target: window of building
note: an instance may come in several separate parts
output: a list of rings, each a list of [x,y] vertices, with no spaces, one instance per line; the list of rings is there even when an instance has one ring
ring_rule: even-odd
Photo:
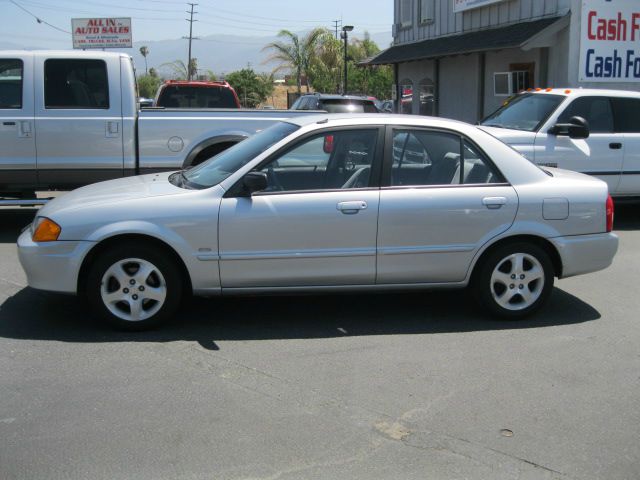
[[[105,62],[100,60],[58,59],[50,59],[45,61],[44,69],[45,77],[45,108],[90,109],[109,109],[109,103],[107,68]]]
[[[16,59],[0,59],[0,109],[22,109],[23,64],[22,60]]]
[[[403,27],[407,27],[411,26],[413,22],[412,19],[412,4],[413,0],[400,0],[400,25]]]
[[[325,132],[306,139],[292,149],[272,160],[259,171],[267,173],[268,187],[265,192],[363,188],[368,187],[378,134],[378,129],[364,129],[360,130],[342,130]]]
[[[420,0],[419,7],[420,9],[419,14],[420,24],[426,24],[433,23],[435,20],[435,0]]]
[[[626,98],[612,98],[615,115],[615,131],[623,133],[640,133],[640,99]]]
[[[607,97],[585,97],[576,98],[564,111],[558,119],[558,123],[568,123],[572,117],[577,116],[586,119],[589,125],[589,129],[591,133],[610,133],[614,131],[614,127],[613,116],[610,99]]]
[[[425,78],[421,80],[419,88],[419,103],[419,111],[420,115],[434,116],[435,112],[435,98],[434,94],[435,90],[434,84],[432,80],[428,78]]]
[[[413,96],[413,82],[409,79],[403,79],[400,85],[400,113],[407,114],[412,114]]]

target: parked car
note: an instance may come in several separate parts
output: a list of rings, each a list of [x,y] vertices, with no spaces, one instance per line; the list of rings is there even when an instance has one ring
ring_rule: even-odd
[[[137,174],[186,168],[197,164],[277,121],[309,112],[265,110],[166,109],[160,108],[138,110],[133,64],[130,56],[118,53],[93,51],[0,51],[0,173],[0,197],[17,197],[32,203],[35,190],[66,190],[99,181]],[[229,88],[220,87],[224,94],[234,96]],[[18,203],[22,200],[12,199],[1,203]]]
[[[304,95],[297,99],[291,107],[291,110],[323,110],[329,113],[376,113],[378,110],[373,100],[365,97],[353,95],[341,95],[313,93]]]
[[[159,88],[156,95],[154,106],[169,108],[214,108],[237,109],[241,108],[239,100],[235,91],[230,84],[224,81],[197,81],[167,80]]]
[[[468,124],[433,118],[391,115],[322,115],[295,118],[277,123],[192,169],[114,180],[81,188],[49,202],[18,239],[19,258],[32,288],[82,295],[94,312],[121,328],[146,329],[174,315],[184,295],[252,294],[270,292],[366,291],[472,287],[478,302],[491,314],[513,318],[533,313],[547,301],[556,277],[563,278],[604,269],[612,262],[619,240],[613,232],[613,206],[604,182],[582,174],[550,168],[544,171],[486,132]],[[423,150],[423,157],[405,161],[404,152],[391,153],[399,143]]]
[[[515,96],[481,122],[483,129],[510,145],[538,165],[557,167],[577,171],[600,178],[608,184],[609,190],[614,197],[640,197],[640,104],[640,92],[592,89],[539,89]]]

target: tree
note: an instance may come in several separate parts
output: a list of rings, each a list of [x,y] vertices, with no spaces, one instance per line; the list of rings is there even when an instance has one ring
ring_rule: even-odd
[[[285,41],[273,42],[266,45],[262,50],[268,50],[272,52],[264,63],[279,62],[279,63],[272,72],[276,73],[283,70],[290,70],[296,77],[298,94],[301,94],[301,83],[303,74],[308,77],[311,72],[310,66],[316,54],[316,50],[321,38],[329,33],[328,30],[321,28],[315,28],[302,38],[288,30],[281,30],[277,35]],[[309,86],[307,81],[307,93],[309,90]]]
[[[172,71],[171,76],[175,79],[182,80],[186,80],[188,75],[187,68],[184,62],[180,60],[175,60],[174,62],[170,62],[160,65],[160,68],[167,67]]]
[[[274,89],[273,74],[257,74],[250,68],[246,68],[226,75],[226,80],[234,89],[238,95],[241,103],[244,108],[254,108],[267,99],[272,93]]]
[[[137,78],[138,92],[140,97],[150,98],[154,98],[157,91],[162,81],[159,77],[155,76],[148,74],[150,75],[143,75]]]
[[[341,41],[336,39],[333,35],[329,34],[323,36],[319,42],[316,53],[312,59],[308,76],[308,80],[315,91],[330,93],[338,93],[343,66],[343,45]]]
[[[144,57],[145,65],[145,75],[148,75],[147,60],[147,56],[149,53],[149,48],[146,46],[141,46],[139,50],[141,55]]]

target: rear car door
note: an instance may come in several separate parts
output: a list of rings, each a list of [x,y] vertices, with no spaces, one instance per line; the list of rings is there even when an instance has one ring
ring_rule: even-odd
[[[378,181],[384,129],[376,127],[331,129],[304,137],[291,146],[269,158],[257,170],[267,173],[269,187],[264,191],[246,197],[230,192],[221,202],[219,221],[219,244],[221,284],[223,288],[287,287],[345,285],[371,285],[375,282],[376,241],[379,195]]]
[[[621,175],[624,153],[623,135],[614,132],[614,120],[611,102],[608,96],[585,96],[574,99],[560,114],[556,123],[568,123],[573,116],[580,116],[587,120],[589,125],[590,135],[588,139],[572,139],[567,136],[551,135],[542,130],[536,135],[535,144],[535,160],[536,164],[542,164],[580,172],[595,176],[605,181],[608,185],[610,193],[616,193]]]
[[[45,88],[36,89],[36,143],[40,188],[72,188],[77,185],[95,182],[123,176],[124,156],[123,152],[122,117],[120,87],[120,69],[119,56],[105,59],[77,58],[66,58],[62,55],[47,57],[36,58],[35,70],[37,82]]]
[[[377,284],[446,283],[463,281],[473,258],[478,249],[491,238],[508,229],[514,220],[518,204],[516,192],[505,180],[489,159],[470,141],[453,132],[412,128],[389,128],[381,192],[378,233]]]
[[[622,135],[622,149],[624,153],[623,165],[621,175],[620,182],[615,193],[619,195],[632,196],[640,196],[640,98],[619,97],[612,99],[614,109],[615,125],[615,130],[618,135]]]
[[[0,192],[7,193],[20,193],[24,190],[32,190],[37,181],[36,170],[36,154],[35,137],[33,133],[34,123],[33,83],[33,54],[25,52],[1,57],[0,58]]]

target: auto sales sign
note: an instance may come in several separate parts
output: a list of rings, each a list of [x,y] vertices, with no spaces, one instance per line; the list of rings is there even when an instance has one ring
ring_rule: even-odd
[[[131,18],[79,18],[72,20],[73,48],[78,49],[113,48],[132,48]]]
[[[579,80],[583,82],[640,82],[640,0],[583,0],[582,5],[580,51],[580,67]]]

